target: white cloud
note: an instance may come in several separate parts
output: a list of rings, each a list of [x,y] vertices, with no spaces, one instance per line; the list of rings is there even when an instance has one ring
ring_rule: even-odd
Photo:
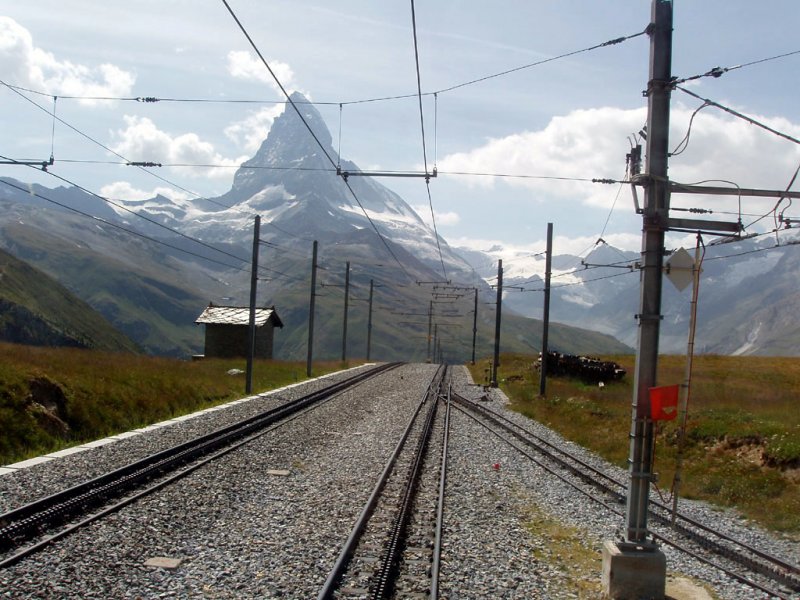
[[[129,200],[144,200],[152,198],[159,194],[172,200],[184,200],[188,198],[187,194],[181,191],[166,187],[157,187],[149,191],[139,189],[134,187],[130,182],[122,181],[116,181],[101,187],[100,194],[105,197],[112,199]]]
[[[442,226],[453,226],[458,224],[461,220],[459,214],[455,212],[441,212],[435,210],[435,215],[437,227]],[[426,205],[413,205],[412,208],[421,219],[430,227],[432,227],[432,223],[430,206]]]
[[[629,150],[628,136],[640,130],[647,116],[644,108],[628,110],[604,107],[577,111],[553,118],[542,130],[524,132],[488,141],[485,145],[467,152],[452,154],[439,161],[440,172],[455,171],[505,173],[551,177],[621,179],[625,168],[625,155]],[[695,117],[687,152],[671,159],[669,176],[675,181],[692,182],[710,179],[724,179],[734,181],[743,187],[785,188],[800,159],[798,146],[743,121],[720,113],[713,108],[706,108]],[[507,185],[534,190],[538,199],[559,198],[579,201],[586,205],[609,209],[615,195],[608,192],[609,185],[542,179],[478,177],[462,177],[465,184],[493,187],[500,181]],[[690,117],[694,109],[679,105],[673,107],[671,118],[671,150],[675,147],[687,131]],[[800,125],[784,119],[749,115],[793,136],[800,136]],[[745,212],[757,212],[770,203],[762,201],[746,200]],[[712,201],[718,210],[730,210],[735,201],[716,199]],[[695,199],[684,202],[708,204],[705,199]]]
[[[246,151],[252,153],[257,151],[266,136],[274,121],[285,110],[285,105],[280,104],[273,106],[263,108],[256,112],[251,113],[243,120],[233,123],[225,128],[224,132],[227,137],[236,143]]]
[[[175,136],[161,130],[149,118],[125,115],[124,117],[127,127],[112,133],[119,140],[113,149],[132,161],[148,161],[166,164],[215,165],[211,167],[177,167],[189,174],[200,177],[217,178],[232,178],[235,169],[249,157],[244,156],[234,159],[226,158],[216,151],[213,144],[202,140],[196,133],[187,133]]]
[[[97,66],[89,66],[73,63],[67,60],[58,60],[53,54],[35,46],[30,32],[11,18],[0,16],[0,72],[4,81],[55,95],[100,96],[118,97],[130,95],[135,79],[135,75],[109,63],[103,63]],[[101,101],[84,100],[84,104],[95,104]]]
[[[272,76],[262,62],[248,51],[230,51],[227,56],[228,62],[227,68],[230,75],[239,79],[266,83],[279,91],[279,87]],[[290,92],[297,89],[293,71],[288,64],[276,60],[272,60],[267,62],[285,89]]]
[[[525,244],[511,244],[495,239],[485,239],[460,237],[458,238],[449,238],[448,242],[451,247],[461,247],[490,253],[495,257],[510,261],[516,260],[523,256],[528,256],[541,253],[546,249],[546,239],[542,239]],[[595,247],[598,241],[597,237],[583,236],[571,237],[555,235],[553,241],[553,251],[555,255],[585,255]],[[641,244],[641,235],[633,233],[605,234],[603,238],[609,245],[621,250],[632,251],[639,251]]]

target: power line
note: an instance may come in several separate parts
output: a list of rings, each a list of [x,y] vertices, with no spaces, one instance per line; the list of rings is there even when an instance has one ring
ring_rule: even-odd
[[[436,175],[473,176],[481,176],[505,178],[535,179],[574,182],[583,182],[607,184],[624,183],[625,182],[608,178],[588,178],[557,176],[533,175],[512,174],[504,173],[478,172],[456,171],[446,171],[438,170]]]
[[[492,74],[438,90],[437,93],[445,93],[471,85],[541,65],[601,48],[618,44],[623,42],[647,34],[649,27],[644,30],[635,34],[617,38],[585,48],[530,63],[500,72]]]
[[[247,260],[228,252],[215,247],[189,235],[183,233],[146,216],[136,212],[112,200],[94,192],[60,175],[47,171],[49,175],[82,191],[101,200],[106,203],[117,208],[130,213],[154,225],[174,234],[205,247],[213,251],[218,252],[231,258],[247,263]],[[0,157],[7,159],[7,157],[1,156]]]
[[[423,105],[422,96],[421,80],[419,60],[419,54],[414,0],[411,0],[411,11],[413,39],[415,63],[419,112],[422,140],[424,167],[425,174],[427,180],[428,172],[427,155]],[[433,210],[431,206],[432,214]]]
[[[788,140],[796,144],[800,144],[800,140],[794,137],[768,126],[761,122],[735,110],[706,98],[704,98],[687,89],[680,86],[674,86],[679,90],[697,99],[701,100],[707,104],[713,106],[722,110],[753,125],[757,126],[778,136]]]
[[[618,44],[646,34],[648,30],[634,34],[620,37],[588,47],[508,69],[430,92],[423,92],[422,96],[430,96],[451,91],[510,74],[583,53]],[[151,96],[125,97],[58,95],[63,99],[118,101],[126,101],[144,103],[171,102],[178,103],[185,103],[192,102],[196,103],[267,104],[282,104],[292,103],[292,100],[224,99],[159,97]],[[323,106],[351,105],[417,98],[419,93],[413,93],[375,97],[345,101],[304,101],[299,103]],[[8,86],[21,90],[45,96],[53,97],[53,94],[34,90],[20,86]],[[234,19],[239,22],[225,0],[223,1]]]
[[[445,175],[458,176],[473,176],[507,178],[531,179],[608,184],[625,183],[629,182],[607,178],[589,178],[524,174],[517,174],[485,172],[449,171],[437,170],[437,176]],[[286,166],[254,165],[246,168],[256,170],[301,171],[336,173],[336,169],[320,167]],[[127,160],[112,161],[112,160],[59,158],[53,162],[61,162],[73,164],[100,164],[124,166],[139,166]],[[158,163],[161,167],[202,168],[224,168],[237,169],[241,166],[228,164],[214,163],[170,163],[162,162]],[[405,173],[408,171],[394,170],[382,170],[381,173]],[[194,194],[198,196],[198,199],[213,202],[211,199]],[[228,208],[234,207],[221,204],[218,205]]]
[[[411,9],[414,50],[416,74],[420,121],[426,187],[429,203],[434,234],[435,239],[439,255],[444,279],[447,279],[447,273],[443,258],[437,227],[430,186],[430,177],[428,171],[426,140],[425,132],[421,82],[418,43],[416,22],[415,5],[414,0],[411,0]]]
[[[332,167],[336,168],[336,164],[307,121],[291,97],[262,54],[244,26],[231,8],[227,0],[221,0],[256,54],[267,69],[273,79],[306,128],[330,163]]]
[[[704,73],[688,77],[677,79],[673,82],[676,84],[684,83],[702,78],[709,77],[718,78],[724,74],[729,72],[735,70],[759,64],[783,58],[794,55],[800,54],[800,50],[796,50],[790,52],[748,62],[730,67],[715,67]]]

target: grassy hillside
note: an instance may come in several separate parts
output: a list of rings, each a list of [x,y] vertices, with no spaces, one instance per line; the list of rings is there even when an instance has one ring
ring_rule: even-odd
[[[0,249],[0,340],[27,344],[47,346],[65,346],[113,351],[138,351],[138,346],[117,330],[97,312],[49,276]]]
[[[797,391],[800,387],[800,365],[795,358],[731,357],[705,355],[696,357],[686,434],[686,448],[680,496],[708,501],[719,505],[736,507],[747,517],[774,529],[800,536],[800,413],[797,409]],[[524,355],[502,355],[500,363],[501,388],[511,397],[514,409],[553,428],[569,439],[594,450],[613,463],[626,468],[628,456],[634,358],[630,356],[611,356],[629,372],[623,381],[611,383],[602,388],[566,378],[548,378],[546,398],[538,396],[538,373],[531,369],[533,357]],[[659,473],[659,493],[667,498],[674,478],[677,449],[677,424],[677,420],[658,423],[654,471]],[[666,355],[659,360],[659,385],[679,384],[683,380],[684,357]],[[485,360],[471,368],[475,382],[483,381]],[[522,381],[506,382],[513,375],[521,375]]]
[[[208,298],[185,284],[171,267],[168,257],[153,254],[153,250],[124,239],[130,250],[128,262],[109,257],[105,248],[81,244],[54,236],[28,225],[14,224],[3,228],[3,235],[14,254],[64,283],[71,292],[84,300],[148,353],[181,357],[188,357],[202,348],[202,330],[194,324],[194,320],[208,303]],[[109,230],[108,240],[101,238],[101,242],[113,245],[115,233]],[[77,232],[76,236],[87,238],[88,234]]]
[[[227,375],[229,369],[245,369],[245,360],[207,360],[191,362],[137,355],[62,348],[41,348],[0,343],[0,432],[0,464],[6,464],[177,416],[244,396],[244,375]],[[252,390],[256,393],[305,379],[305,362],[255,361]],[[314,363],[314,375],[341,369],[339,363]]]

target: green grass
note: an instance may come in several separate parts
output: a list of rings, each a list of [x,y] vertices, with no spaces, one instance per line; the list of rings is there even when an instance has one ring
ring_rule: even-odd
[[[797,409],[797,392],[800,388],[800,362],[796,358],[704,356],[695,357],[680,495],[738,509],[746,517],[774,530],[797,536],[800,532],[800,413]],[[553,428],[569,439],[594,450],[611,462],[625,468],[628,459],[634,360],[632,356],[605,357],[620,363],[629,373],[623,381],[609,383],[603,388],[567,378],[548,378],[546,397],[539,397],[538,373],[531,369],[533,357],[521,355],[502,355],[500,369],[501,387],[510,398],[514,409]],[[670,492],[676,469],[678,425],[676,421],[658,423],[654,469],[659,475],[659,487],[665,496]],[[683,357],[665,356],[659,359],[659,385],[682,383],[685,365]],[[475,382],[483,382],[486,365],[484,361],[471,368]],[[523,381],[501,381],[513,375],[522,375]]]
[[[0,464],[8,464],[34,456],[192,412],[244,396],[245,375],[228,376],[227,371],[234,368],[245,370],[245,360],[206,360],[191,362],[118,353],[107,353],[87,350],[43,348],[0,343],[0,432]],[[305,362],[255,361],[253,375],[253,391],[257,393],[305,379]],[[51,390],[50,399],[61,397],[60,423],[46,414],[31,401],[32,386]],[[338,362],[314,364],[314,376],[348,367]]]

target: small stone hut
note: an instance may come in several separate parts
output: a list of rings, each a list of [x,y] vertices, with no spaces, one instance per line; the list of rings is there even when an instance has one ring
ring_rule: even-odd
[[[249,333],[249,307],[216,306],[211,302],[194,323],[205,325],[205,346],[204,353],[206,358],[246,358]],[[254,357],[258,359],[271,359],[273,355],[273,336],[275,327],[284,327],[273,305],[268,308],[255,308],[255,324],[256,328]]]

